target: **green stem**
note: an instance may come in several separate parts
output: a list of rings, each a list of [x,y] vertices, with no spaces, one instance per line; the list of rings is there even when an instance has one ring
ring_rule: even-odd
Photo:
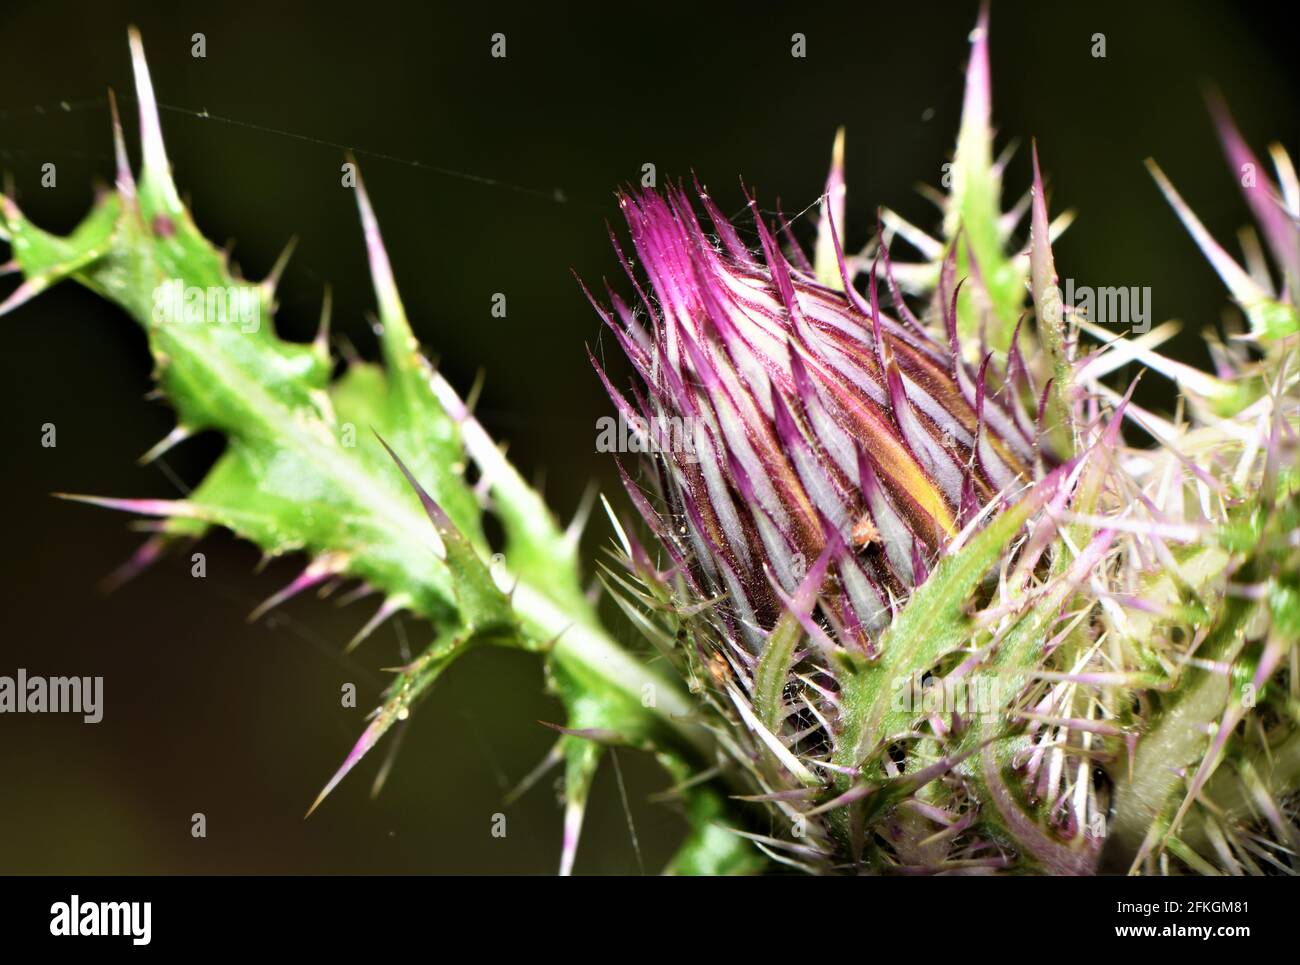
[[[680,685],[663,677],[651,670],[615,642],[600,628],[574,618],[562,610],[545,595],[528,584],[521,582],[515,586],[512,598],[514,609],[526,626],[543,638],[555,640],[552,653],[554,659],[570,667],[598,677],[625,699],[628,705],[642,708],[644,713],[670,729],[684,744],[705,757],[711,755],[713,742],[705,728],[689,722],[695,711]],[[644,698],[648,689],[654,696],[653,706],[647,707]]]

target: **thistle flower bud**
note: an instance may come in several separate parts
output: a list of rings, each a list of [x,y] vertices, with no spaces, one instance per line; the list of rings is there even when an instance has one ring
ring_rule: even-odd
[[[648,435],[646,449],[656,454],[665,511],[649,520],[701,594],[726,596],[732,635],[757,652],[783,610],[782,598],[794,594],[815,562],[834,578],[822,592],[823,614],[837,645],[869,655],[895,604],[923,581],[940,550],[980,509],[1019,479],[1028,481],[1037,458],[1033,423],[1019,407],[1013,378],[993,390],[989,355],[977,371],[964,363],[956,343],[954,265],[943,271],[939,302],[951,337],[947,346],[932,338],[903,302],[889,271],[888,252],[880,250],[897,320],[880,311],[875,263],[866,299],[853,289],[833,220],[828,222],[844,290],[820,284],[800,251],[789,262],[752,203],[761,248],[751,252],[703,189],[698,190],[715,235],[707,235],[681,186],[660,194],[648,191],[621,199],[637,260],[650,280],[649,291],[635,286],[650,325],[611,292],[612,314],[599,308],[643,383],[627,399],[600,373],[616,406]],[[649,507],[634,485],[628,485],[643,512]],[[1007,372],[1017,376],[1018,355],[1013,351]]]

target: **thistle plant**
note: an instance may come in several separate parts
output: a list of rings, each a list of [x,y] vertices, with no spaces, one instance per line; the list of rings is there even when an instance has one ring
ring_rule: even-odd
[[[610,511],[615,538],[600,576],[647,647],[637,654],[614,644],[581,587],[580,519],[563,529],[415,342],[363,183],[355,187],[378,305],[381,364],[352,361],[335,378],[325,298],[320,335],[308,345],[283,341],[270,325],[283,258],[264,282],[248,282],[200,233],[173,185],[141,43],[131,34],[144,164],[135,180],[114,109],[116,184],[66,239],[33,227],[10,198],[0,198],[3,233],[22,278],[0,315],[67,277],[117,303],[146,330],[161,391],[177,411],[177,428],[144,457],[148,461],[202,429],[222,432],[228,446],[201,484],[180,501],[68,497],[153,518],[157,527],[132,567],[221,526],[274,555],[303,554],[305,570],[254,615],[317,583],[350,580],[380,601],[348,647],[403,610],[428,624],[431,643],[397,675],[317,805],[465,650],[486,643],[537,652],[568,715],[548,764],[564,765],[567,803],[561,871],[572,869],[588,791],[604,747],[624,744],[652,753],[670,776],[689,831],[669,870],[683,873],[804,872],[1269,873],[1295,871],[1295,799],[1300,790],[1300,390],[1297,386],[1300,185],[1284,151],[1273,148],[1274,185],[1219,104],[1214,119],[1272,260],[1247,233],[1245,269],[1212,239],[1154,162],[1154,179],[1227,286],[1243,322],[1225,341],[1208,334],[1213,373],[1160,355],[1174,323],[1128,338],[1063,303],[1051,246],[1070,218],[1051,220],[1035,147],[1031,191],[1004,213],[1001,184],[1009,155],[993,158],[987,15],[973,35],[962,122],[936,237],[883,208],[868,247],[845,252],[845,156],[837,137],[811,257],[751,199],[752,244],[699,183],[623,194],[630,299],[613,287],[593,303],[632,365],[633,383],[623,387],[592,362],[647,459],[618,467],[640,525]],[[1145,410],[1118,376],[1136,366],[1174,381],[1179,399],[1172,415]],[[487,512],[499,519],[506,544],[496,553],[482,525]],[[893,257],[902,240],[920,253],[912,262]]]
[[[639,273],[623,259],[638,298],[634,309],[610,291],[611,312],[596,306],[637,373],[630,399],[604,377],[610,396],[653,454],[650,471],[624,485],[664,550],[658,560],[627,539],[625,592],[652,616],[658,640],[705,703],[745,799],[766,809],[765,829],[745,832],[772,861],[803,870],[1092,872],[1106,870],[1293,871],[1296,722],[1297,568],[1296,220],[1300,194],[1287,156],[1274,149],[1281,189],[1264,182],[1246,192],[1274,256],[1279,286],[1261,263],[1244,272],[1208,236],[1153,163],[1155,178],[1228,285],[1250,328],[1227,344],[1213,343],[1218,372],[1207,375],[1154,352],[1175,325],[1127,340],[1063,306],[1055,272],[1047,207],[1035,148],[1028,246],[1014,244],[1022,211],[1000,212],[1002,160],[993,164],[986,14],[975,29],[951,194],[942,200],[944,237],[934,239],[887,211],[877,241],[853,257],[843,252],[843,139],[836,139],[812,262],[791,242],[785,252],[751,198],[758,248],[750,249],[697,183],[702,218],[681,186],[621,199]],[[1134,361],[1177,381],[1182,398],[1174,421],[1143,410],[1103,378]],[[1221,108],[1218,121],[1232,168],[1256,173],[1257,163]],[[902,235],[928,260],[892,266],[888,241]],[[1157,444],[1130,448],[1124,426]]]
[[[587,797],[605,738],[654,751],[669,771],[684,779],[711,746],[705,731],[689,721],[691,707],[682,688],[616,645],[601,627],[581,585],[577,549],[583,518],[562,529],[447,381],[421,355],[403,307],[364,184],[357,180],[356,193],[375,291],[382,365],[351,361],[337,379],[328,339],[330,293],[325,294],[319,333],[309,345],[286,342],[272,330],[276,286],[288,253],[262,282],[248,281],[202,236],[173,183],[141,39],[130,34],[139,108],[143,162],[139,181],[133,176],[114,104],[115,188],[102,193],[88,217],[68,238],[55,237],[28,223],[12,199],[0,196],[4,232],[23,280],[0,308],[6,314],[58,281],[71,278],[121,306],[147,333],[160,389],[177,411],[177,427],[142,458],[147,463],[198,431],[217,430],[227,439],[225,451],[200,484],[182,500],[126,499],[71,495],[64,497],[154,518],[158,527],[127,568],[136,570],[173,546],[220,526],[255,544],[269,557],[300,553],[308,560],[300,575],[254,611],[253,619],[312,585],[352,580],[356,597],[376,595],[380,603],[347,645],[354,648],[387,619],[403,610],[428,622],[432,640],[392,681],[355,746],[312,805],[313,810],[395,723],[405,718],[447,666],[472,647],[489,644],[537,652],[545,662],[550,685],[569,715],[550,760],[565,767],[566,818],[562,870],[572,867]],[[691,829],[676,866],[684,870],[727,871],[749,859],[713,821],[724,805],[716,789],[698,786],[680,796]],[[502,552],[493,553],[482,528],[486,512],[495,514],[506,537]]]

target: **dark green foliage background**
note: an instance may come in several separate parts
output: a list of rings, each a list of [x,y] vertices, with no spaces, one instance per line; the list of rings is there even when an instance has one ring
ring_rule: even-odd
[[[616,492],[612,462],[594,452],[595,420],[610,411],[581,347],[611,348],[569,274],[619,276],[602,224],[617,217],[611,191],[653,161],[662,179],[697,171],[728,211],[741,208],[740,174],[766,207],[798,213],[819,195],[835,126],[848,124],[849,247],[864,244],[880,203],[931,227],[935,214],[913,185],[937,182],[955,138],[973,4],[692,5],[680,14],[656,4],[486,9],[488,5],[157,4],[6,3],[0,14],[0,162],[35,222],[64,231],[89,207],[92,181],[112,175],[105,87],[131,92],[125,26],[141,27],[161,102],[525,187],[515,190],[364,155],[360,158],[416,332],[463,389],[482,366],[488,378],[479,413],[526,473],[539,476],[555,509],[570,513],[589,478]],[[0,673],[103,674],[106,718],[94,727],[64,716],[0,716],[0,872],[553,872],[562,818],[549,781],[509,809],[509,837],[492,839],[488,826],[504,791],[542,757],[553,736],[536,722],[559,718],[531,658],[485,651],[458,663],[412,720],[388,788],[375,803],[365,796],[380,754],[359,769],[309,822],[300,815],[351,744],[400,649],[392,627],[348,659],[338,655],[374,603],[343,610],[304,598],[271,623],[247,625],[244,614],[297,572],[288,560],[255,575],[256,553],[224,536],[207,540],[208,579],[192,580],[187,559],[175,558],[109,598],[94,587],[138,542],[121,516],[50,500],[50,491],[174,496],[174,482],[133,460],[172,426],[167,409],[141,400],[151,386],[143,337],[119,312],[82,290],[60,287],[0,322],[6,548],[0,556]],[[1141,167],[1154,155],[1218,238],[1229,244],[1247,215],[1215,142],[1200,93],[1205,81],[1218,83],[1258,151],[1274,138],[1297,150],[1297,73],[1290,40],[1269,5],[1171,2],[1066,4],[996,2],[993,12],[994,119],[1003,137],[1037,135],[1054,210],[1075,206],[1082,216],[1056,248],[1060,273],[1090,285],[1151,285],[1154,316],[1189,322],[1176,353],[1203,362],[1197,328],[1220,319],[1226,296]],[[314,331],[322,283],[334,284],[336,331],[372,358],[371,297],[352,193],[340,188],[338,149],[173,111],[162,117],[177,180],[209,238],[236,239],[235,258],[249,275],[263,275],[291,234],[302,241],[281,287],[281,331],[305,339]],[[579,872],[637,869],[612,768],[598,779]],[[647,760],[619,756],[647,869],[660,866],[680,830],[674,814],[645,800],[665,782]],[[166,458],[180,483],[197,480],[220,444],[204,438]],[[1029,181],[1024,149],[1007,176],[1012,198]],[[362,709],[340,708],[339,687],[356,682]],[[508,59],[489,58],[490,34],[507,33]],[[791,32],[808,35],[808,59],[790,58]],[[190,814],[207,814],[208,839],[190,838]],[[593,555],[609,533],[599,517],[587,538]],[[492,293],[508,295],[508,318],[490,317]],[[189,56],[193,32],[207,34],[207,59]],[[1107,59],[1090,57],[1092,33],[1107,34]],[[1149,378],[1144,401],[1166,405],[1169,395]],[[40,187],[41,164],[57,164],[57,188]],[[44,422],[57,424],[58,448],[39,446]],[[413,646],[425,643],[419,624],[406,623]]]

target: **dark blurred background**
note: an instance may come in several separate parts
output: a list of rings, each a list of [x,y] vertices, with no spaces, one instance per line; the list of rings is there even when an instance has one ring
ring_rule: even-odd
[[[848,247],[861,247],[882,203],[931,228],[937,216],[914,186],[937,182],[955,138],[974,4],[694,5],[679,13],[657,5],[390,5],[6,3],[0,15],[0,162],[28,216],[49,229],[72,229],[112,167],[105,88],[131,92],[126,25],[141,27],[160,101],[171,159],[200,227],[256,278],[292,235],[301,241],[281,287],[280,331],[304,340],[314,332],[323,283],[334,285],[335,329],[372,357],[371,297],[352,193],[340,187],[340,144],[389,157],[359,156],[417,334],[463,390],[486,371],[481,417],[563,516],[571,513],[589,479],[621,498],[610,459],[594,452],[595,419],[611,411],[582,351],[610,349],[569,272],[626,287],[604,232],[615,188],[654,162],[661,180],[696,170],[729,212],[741,208],[740,175],[766,205],[798,213],[820,194],[834,129],[847,124]],[[7,541],[0,563],[0,673],[105,675],[105,720],[91,727],[68,715],[0,716],[0,872],[553,872],[562,817],[550,779],[509,808],[506,839],[489,835],[490,815],[553,741],[538,721],[560,719],[531,657],[482,651],[457,664],[410,720],[389,784],[375,801],[367,795],[384,750],[365,762],[308,822],[301,814],[355,739],[406,634],[415,648],[426,642],[418,622],[389,627],[348,659],[340,651],[370,610],[301,598],[268,623],[247,625],[246,613],[296,572],[288,560],[255,575],[256,551],[221,535],[207,540],[208,579],[192,580],[187,557],[173,558],[109,597],[94,588],[140,542],[124,516],[51,500],[51,491],[173,497],[177,481],[134,460],[173,425],[166,407],[145,402],[150,366],[142,334],[115,308],[67,285],[4,318],[0,371]],[[1054,212],[1072,206],[1081,216],[1056,249],[1058,269],[1082,284],[1152,286],[1154,322],[1177,317],[1189,325],[1177,352],[1202,362],[1199,328],[1220,321],[1226,295],[1146,175],[1141,159],[1154,155],[1219,239],[1230,245],[1247,215],[1206,118],[1203,86],[1218,84],[1258,152],[1276,138],[1296,153],[1297,77],[1293,38],[1269,7],[1226,2],[998,3],[992,6],[994,117],[1001,139],[1038,137]],[[600,874],[639,868],[613,768],[598,779],[577,871]],[[676,815],[646,799],[666,783],[651,763],[628,752],[619,757],[645,868],[658,869],[682,831]],[[165,459],[180,484],[194,484],[219,450],[217,440],[198,439]],[[1029,182],[1023,147],[1007,174],[1008,204]],[[357,683],[360,710],[340,708],[340,685]],[[488,56],[492,33],[507,34],[507,59]],[[508,295],[508,318],[491,318],[492,293]],[[592,553],[609,535],[599,517],[587,537]],[[807,35],[807,59],[789,56],[794,31]],[[208,838],[190,837],[192,813],[206,814]],[[57,424],[58,448],[40,447],[44,422]],[[57,188],[41,188],[42,163],[57,164]],[[195,116],[201,111],[312,140]],[[193,33],[206,34],[206,59],[190,56]],[[1106,34],[1107,58],[1090,55],[1096,32]],[[128,140],[137,159],[132,105],[126,105]],[[814,223],[804,217],[794,231],[810,242]],[[1149,404],[1165,398],[1149,378]]]

